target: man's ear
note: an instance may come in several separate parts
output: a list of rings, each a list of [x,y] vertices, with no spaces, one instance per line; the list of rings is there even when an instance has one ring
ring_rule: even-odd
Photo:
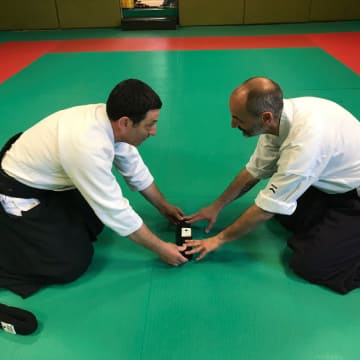
[[[115,141],[125,141],[126,138],[128,133],[131,126],[131,121],[129,117],[123,116],[114,121],[111,121],[111,125],[113,130]]]
[[[270,124],[273,118],[273,116],[272,112],[263,112],[262,115],[263,122],[266,124]]]
[[[123,128],[124,129],[130,126],[131,125],[131,121],[129,117],[125,116],[122,117],[118,119],[118,124],[119,128]]]

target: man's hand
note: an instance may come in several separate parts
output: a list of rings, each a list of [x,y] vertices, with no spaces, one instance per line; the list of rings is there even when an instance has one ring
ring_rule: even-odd
[[[219,213],[219,209],[213,204],[199,210],[199,211],[191,215],[185,216],[183,220],[191,224],[192,223],[203,220],[208,220],[208,223],[205,232],[208,233],[210,232],[217,219]]]
[[[186,240],[186,245],[193,248],[192,249],[185,252],[187,254],[191,254],[200,253],[200,255],[195,259],[198,261],[204,258],[208,253],[213,251],[219,248],[222,244],[222,242],[219,236],[218,235],[213,237],[212,237],[202,240]]]
[[[177,225],[183,218],[185,214],[184,213],[180,208],[169,203],[165,203],[159,210],[162,215],[169,220],[172,224]]]
[[[174,245],[176,244],[164,242],[158,252],[158,254],[161,260],[168,264],[173,266],[177,266],[187,262],[189,260],[181,254],[181,251],[183,251],[186,249],[187,245],[180,246]]]
[[[189,260],[180,253],[186,249],[186,245],[178,246],[172,243],[165,242],[158,237],[143,223],[140,228],[131,234],[128,235],[129,238],[136,243],[152,251],[158,255],[165,262],[170,265],[177,266],[188,261]]]
[[[169,203],[157,187],[155,183],[152,183],[149,187],[141,191],[142,195],[153,205],[158,209],[158,211],[172,223],[176,225],[181,221],[184,215],[183,211],[179,208]]]

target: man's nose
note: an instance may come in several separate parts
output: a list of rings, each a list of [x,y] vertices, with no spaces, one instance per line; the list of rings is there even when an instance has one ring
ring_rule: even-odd
[[[156,125],[154,125],[149,131],[149,135],[154,136],[156,135],[157,129]]]

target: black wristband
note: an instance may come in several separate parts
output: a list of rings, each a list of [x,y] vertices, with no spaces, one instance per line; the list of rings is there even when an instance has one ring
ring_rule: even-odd
[[[38,323],[36,317],[30,312],[19,308],[8,306],[4,304],[0,304],[0,329],[13,334],[28,335],[32,333],[37,329]]]

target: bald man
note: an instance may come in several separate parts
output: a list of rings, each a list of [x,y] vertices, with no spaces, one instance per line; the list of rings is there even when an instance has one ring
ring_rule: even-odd
[[[358,146],[360,135],[360,123],[354,116],[341,106],[331,101],[313,97],[303,97],[283,100],[283,94],[279,85],[270,79],[261,77],[256,77],[247,80],[232,92],[229,103],[232,128],[239,129],[245,137],[260,136],[255,150],[248,162],[223,193],[211,204],[201,209],[196,213],[184,218],[191,223],[203,220],[209,221],[205,232],[209,232],[215,223],[220,212],[226,205],[244,194],[262,179],[269,179],[267,185],[258,193],[253,204],[230,225],[216,235],[203,240],[193,240],[186,243],[194,248],[186,252],[199,254],[197,261],[226,243],[241,238],[261,224],[275,216],[286,228],[293,232],[293,236],[288,240],[288,244],[293,251],[290,266],[299,276],[313,283],[324,285],[340,293],[346,293],[360,286],[360,152]]]

